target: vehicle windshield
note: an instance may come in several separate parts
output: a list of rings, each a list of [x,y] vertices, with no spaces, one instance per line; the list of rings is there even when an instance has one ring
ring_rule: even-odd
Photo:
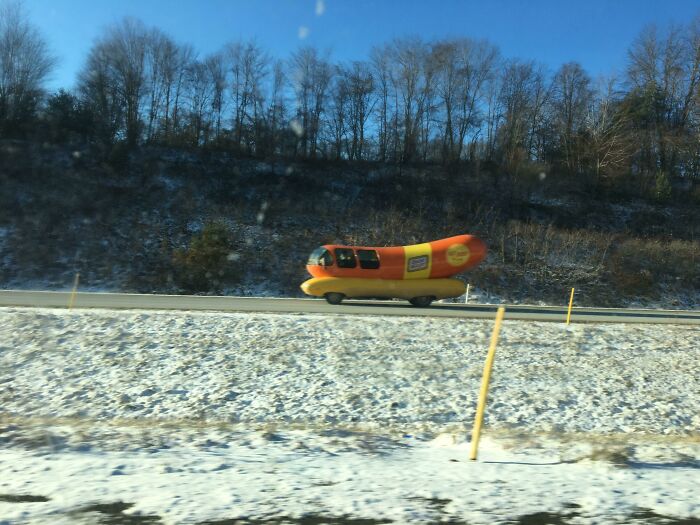
[[[333,263],[333,258],[329,250],[323,247],[319,247],[312,252],[308,259],[307,264],[308,265],[331,266]]]

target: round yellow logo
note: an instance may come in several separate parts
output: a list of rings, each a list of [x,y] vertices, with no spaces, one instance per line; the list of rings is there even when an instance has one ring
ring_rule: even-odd
[[[465,264],[468,260],[470,256],[470,251],[466,245],[457,243],[452,245],[447,249],[446,254],[447,262],[451,265],[456,267]]]

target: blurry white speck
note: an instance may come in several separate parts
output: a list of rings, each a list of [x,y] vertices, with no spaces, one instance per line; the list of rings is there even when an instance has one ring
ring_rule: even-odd
[[[72,154],[73,158],[78,159],[81,157],[81,152],[79,151],[73,151]]]
[[[240,254],[236,252],[230,252],[227,256],[227,260],[233,262],[238,261],[240,258]]]
[[[266,201],[264,201],[261,205],[261,211],[266,211],[268,209],[269,205],[270,204]]]
[[[307,38],[310,32],[308,27],[304,26],[300,26],[298,30],[298,38],[302,40]]]
[[[292,119],[290,122],[290,127],[295,134],[299,137],[301,137],[303,133],[303,129],[301,123],[296,119]]]
[[[323,0],[318,0],[316,1],[316,5],[315,12],[317,16],[319,16],[323,15],[325,11],[325,1]]]
[[[539,180],[542,181],[546,178],[546,173],[544,172],[540,172],[539,175]]]
[[[265,217],[265,213],[261,211],[261,212],[258,213],[256,218],[258,224],[262,224],[262,221],[263,223]]]
[[[294,171],[292,166],[288,166],[285,170],[285,174],[287,175],[291,175],[293,172]]]

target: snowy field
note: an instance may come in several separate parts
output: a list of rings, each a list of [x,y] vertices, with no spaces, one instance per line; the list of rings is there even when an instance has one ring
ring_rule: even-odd
[[[467,460],[469,437],[492,321],[344,316],[57,310],[0,308],[0,523],[418,523],[674,523],[700,523],[700,332],[694,326],[574,325],[505,321],[497,351],[479,462]]]

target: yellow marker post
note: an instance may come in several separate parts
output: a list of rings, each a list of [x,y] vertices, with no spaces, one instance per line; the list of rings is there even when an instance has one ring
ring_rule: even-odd
[[[566,320],[566,325],[569,325],[571,316],[574,294],[575,289],[573,287],[571,290],[570,299],[568,307],[567,317]]]
[[[505,307],[499,307],[497,313],[494,328],[492,333],[490,345],[483,372],[480,392],[478,402],[476,416],[472,432],[471,443],[470,460],[476,460],[481,430],[489,386],[491,372],[495,356],[495,352],[498,340],[501,325],[505,311]]]
[[[72,309],[75,302],[79,280],[79,273],[76,273],[76,274],[72,291],[70,297],[68,305],[68,309]]]

